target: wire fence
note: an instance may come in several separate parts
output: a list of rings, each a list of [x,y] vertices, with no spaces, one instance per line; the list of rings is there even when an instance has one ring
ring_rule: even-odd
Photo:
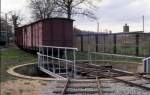
[[[94,33],[96,34],[80,34],[74,35],[74,47],[76,47],[80,50],[78,51],[88,51],[97,52],[108,53],[119,54],[128,55],[143,56],[145,57],[150,56],[150,33],[125,33],[107,34],[98,34]]]

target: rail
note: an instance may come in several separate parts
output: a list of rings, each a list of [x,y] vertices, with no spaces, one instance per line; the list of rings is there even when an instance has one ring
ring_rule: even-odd
[[[139,84],[129,81],[115,77],[110,76],[112,75],[100,74],[102,75],[109,78],[122,82],[127,84],[141,88],[145,90],[150,91],[150,87],[144,86],[143,84]],[[136,76],[135,75],[135,77],[136,77]],[[143,77],[143,79],[144,79],[144,78]]]
[[[103,95],[101,87],[101,85],[100,78],[99,80],[97,76],[96,78],[98,89],[98,95]]]
[[[72,95],[72,94],[75,95],[86,95],[84,94],[89,95],[93,94],[96,95],[94,94],[99,95],[103,95],[102,89],[101,86],[100,81],[96,76],[96,79],[90,80],[74,80],[67,78],[68,79],[64,81],[60,81],[56,82],[58,83],[58,86],[56,86],[56,90],[52,92],[57,94],[60,95],[69,95],[67,94]],[[57,89],[58,87],[58,91]]]
[[[65,95],[65,93],[67,89],[67,87],[69,83],[70,79],[68,78],[66,82],[62,92],[61,95]]]
[[[95,77],[102,75],[104,77],[114,79],[114,80],[122,82],[127,84],[141,88],[145,90],[150,91],[150,87],[145,86],[142,84],[135,83],[130,81],[124,80],[126,79],[122,79],[115,77],[114,77],[108,74],[103,74],[102,72],[98,72],[96,73],[92,73],[88,75],[95,76],[97,76]],[[147,80],[147,79],[140,77],[143,79]],[[137,76],[132,75],[135,77]]]
[[[135,86],[141,88],[145,90],[150,91],[150,87],[146,87],[146,86],[135,83],[125,80],[114,77],[111,78],[114,79],[118,81],[123,82],[127,84]]]

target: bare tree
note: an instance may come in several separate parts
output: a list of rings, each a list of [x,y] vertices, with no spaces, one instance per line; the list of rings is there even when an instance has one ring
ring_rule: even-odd
[[[14,29],[18,27],[21,23],[23,19],[24,18],[20,15],[20,11],[18,12],[14,11],[10,11],[10,18],[9,19],[12,23]]]
[[[92,0],[54,0],[56,5],[57,5],[58,9],[60,9],[60,12],[65,13],[63,14],[67,15],[67,18],[70,19],[72,18],[72,15],[76,15],[79,14],[84,15],[91,18],[96,19],[96,17],[92,11],[92,8],[93,10],[96,6],[92,3]],[[84,7],[85,8],[82,7],[83,5]],[[101,0],[97,0],[99,1]]]
[[[19,21],[19,16],[15,15],[17,14],[13,14],[12,13],[11,18],[14,28],[17,28],[19,24],[18,19]]]
[[[54,11],[56,6],[54,4],[54,0],[30,0],[30,5],[29,3],[31,10],[32,8],[33,18],[34,16],[35,20],[44,19],[52,17],[53,13],[54,15],[53,11]]]
[[[93,3],[92,4],[93,0],[30,0],[30,8],[32,9],[33,15],[36,20],[48,18],[60,16],[67,17],[65,18],[71,19],[73,15],[78,15],[78,14],[87,16],[91,18],[96,19],[96,17],[93,12],[92,12],[95,7]],[[101,0],[96,0],[99,1]],[[84,5],[84,9],[83,7]]]
[[[0,31],[11,31],[12,26],[11,28],[11,26],[5,18],[1,17],[0,16],[1,24],[1,30]]]

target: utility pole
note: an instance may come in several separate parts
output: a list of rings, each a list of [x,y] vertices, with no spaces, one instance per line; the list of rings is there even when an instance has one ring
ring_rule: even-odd
[[[144,31],[144,15],[142,16],[143,24],[143,33]]]
[[[97,34],[99,31],[99,22],[97,20]]]
[[[96,52],[98,52],[98,39],[99,27],[99,22],[97,20],[97,35],[95,36],[96,40],[95,38],[96,42]]]

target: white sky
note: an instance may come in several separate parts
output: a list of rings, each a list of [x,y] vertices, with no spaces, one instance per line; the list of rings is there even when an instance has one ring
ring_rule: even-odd
[[[142,16],[144,13],[145,19],[145,30],[146,32],[150,32],[150,0],[102,0],[98,5],[99,7],[97,8],[95,13],[99,19],[100,26],[100,30],[105,31],[103,30],[109,29],[107,30],[112,30],[112,32],[122,32],[122,26],[126,23],[130,26],[130,30],[133,31],[138,31],[142,30]],[[29,23],[31,20],[30,10],[28,7],[28,0],[1,0],[1,11],[4,13],[8,12],[12,10],[17,10],[24,18],[24,22],[22,23]],[[74,26],[75,26],[83,30],[96,31],[97,29],[97,22],[93,20],[91,20],[82,16],[78,17],[80,18],[75,18]]]

